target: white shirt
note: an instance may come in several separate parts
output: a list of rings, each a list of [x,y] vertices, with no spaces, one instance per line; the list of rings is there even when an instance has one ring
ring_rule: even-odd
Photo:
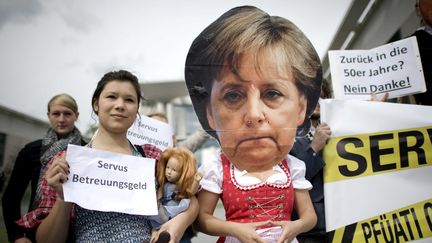
[[[222,185],[223,173],[221,157],[218,153],[213,160],[204,162],[198,170],[203,173],[203,177],[200,183],[201,186],[204,190],[218,194],[222,194]],[[305,189],[309,190],[312,188],[312,184],[305,179],[306,168],[304,162],[293,156],[287,155],[285,158],[287,162],[294,189]],[[260,179],[249,175],[246,171],[240,171],[234,165],[234,175],[237,182],[242,186],[248,186],[261,183]],[[282,184],[286,183],[288,179],[282,168],[278,164],[273,167],[273,171],[279,172],[267,178],[266,182],[278,184]]]

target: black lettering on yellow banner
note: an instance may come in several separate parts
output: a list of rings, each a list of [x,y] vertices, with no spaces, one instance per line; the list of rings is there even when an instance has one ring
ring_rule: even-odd
[[[432,239],[432,199],[431,199],[393,211],[362,221],[337,229],[329,235],[333,235],[331,242],[368,242],[372,243],[393,242],[407,242],[422,239]]]
[[[419,167],[432,165],[432,126],[424,127],[384,132],[369,134],[365,134],[336,137],[330,139],[324,150],[324,159],[326,162],[324,169],[324,178],[325,182],[330,182],[355,178]]]

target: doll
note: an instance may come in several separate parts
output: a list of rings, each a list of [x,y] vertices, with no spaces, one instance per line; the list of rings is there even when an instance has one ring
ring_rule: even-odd
[[[158,187],[157,193],[158,205],[158,215],[150,217],[153,230],[152,238],[154,238],[156,232],[160,227],[161,225],[185,210],[189,207],[190,201],[190,197],[194,196],[197,191],[202,175],[197,170],[196,160],[193,153],[185,148],[176,147],[166,149],[161,155],[161,157],[157,164],[156,171],[156,176]],[[168,242],[170,238],[168,232],[162,232],[159,237],[158,242],[165,242],[165,240],[161,241],[161,237],[166,238]]]

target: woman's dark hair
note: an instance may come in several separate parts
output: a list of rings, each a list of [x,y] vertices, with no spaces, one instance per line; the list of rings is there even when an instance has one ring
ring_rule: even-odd
[[[101,93],[105,87],[107,83],[111,82],[112,81],[119,81],[130,82],[133,86],[136,92],[138,101],[138,105],[140,104],[141,100],[142,99],[143,99],[138,79],[137,77],[128,71],[124,70],[120,70],[118,71],[112,71],[105,74],[98,83],[91,100],[93,109],[93,110],[97,115],[97,113],[94,109],[94,105],[93,107],[94,102],[98,100]]]

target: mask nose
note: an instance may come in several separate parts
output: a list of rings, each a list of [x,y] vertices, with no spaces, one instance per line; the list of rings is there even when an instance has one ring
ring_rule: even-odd
[[[245,114],[244,117],[244,122],[249,128],[258,126],[266,121],[265,110],[265,105],[260,98],[260,96],[259,92],[254,92],[253,94],[248,97]]]

